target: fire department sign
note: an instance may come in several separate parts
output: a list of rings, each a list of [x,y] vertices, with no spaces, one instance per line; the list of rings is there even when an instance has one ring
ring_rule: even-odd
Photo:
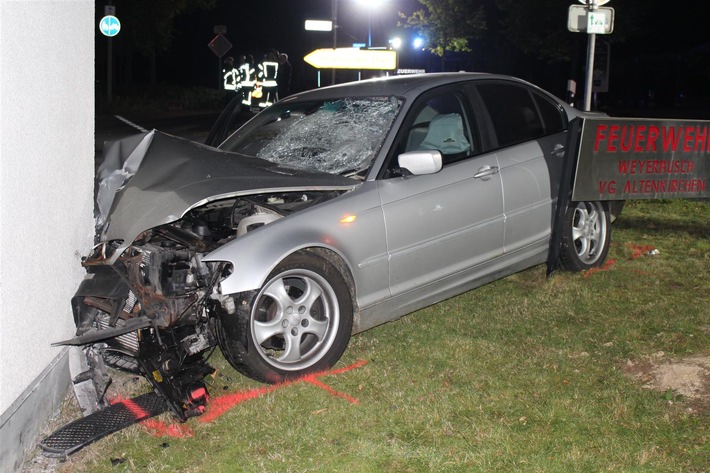
[[[710,121],[601,118],[597,119],[584,119],[572,196],[573,201],[675,198],[710,198],[707,182],[710,175]]]

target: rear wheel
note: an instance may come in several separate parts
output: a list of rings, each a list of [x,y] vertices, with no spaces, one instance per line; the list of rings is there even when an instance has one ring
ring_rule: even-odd
[[[220,345],[225,357],[238,371],[257,380],[274,383],[330,368],[339,360],[347,346],[352,328],[352,302],[346,282],[338,270],[324,258],[310,253],[302,253],[288,257],[274,269],[261,289],[240,294],[237,314],[222,316],[219,331]]]
[[[601,202],[578,202],[571,203],[565,215],[565,220],[560,257],[562,263],[565,268],[572,271],[581,271],[601,266],[607,255],[610,243],[610,221],[609,214]]]

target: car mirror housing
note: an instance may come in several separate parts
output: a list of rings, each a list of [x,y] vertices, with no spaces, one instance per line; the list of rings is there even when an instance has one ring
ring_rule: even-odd
[[[440,152],[436,150],[417,150],[400,154],[398,157],[398,163],[400,167],[405,169],[414,175],[420,175],[433,174],[439,172],[442,168],[442,156]]]

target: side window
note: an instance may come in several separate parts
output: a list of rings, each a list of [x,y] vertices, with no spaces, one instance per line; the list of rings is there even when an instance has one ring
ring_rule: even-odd
[[[435,96],[425,101],[413,111],[414,118],[410,125],[400,148],[400,152],[406,152],[418,150],[439,150],[442,154],[444,165],[470,156],[472,152],[476,151],[471,134],[471,127],[463,106],[463,97],[459,94],[450,92]]]
[[[566,118],[562,110],[560,110],[559,106],[548,99],[537,93],[533,93],[533,95],[542,119],[544,130],[546,134],[560,132],[566,129]]]
[[[512,145],[536,138],[544,134],[544,127],[531,93],[525,88],[515,84],[490,83],[478,85],[478,90],[490,116],[499,147],[503,147]]]

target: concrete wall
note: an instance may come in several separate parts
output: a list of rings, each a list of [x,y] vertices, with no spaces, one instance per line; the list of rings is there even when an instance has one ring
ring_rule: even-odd
[[[38,432],[57,399],[65,393],[67,381],[65,351],[49,346],[51,342],[72,337],[74,331],[69,300],[83,276],[79,258],[92,246],[93,228],[94,110],[94,36],[96,29],[93,1],[85,0],[0,0],[0,472],[18,470],[26,449],[36,446]]]

